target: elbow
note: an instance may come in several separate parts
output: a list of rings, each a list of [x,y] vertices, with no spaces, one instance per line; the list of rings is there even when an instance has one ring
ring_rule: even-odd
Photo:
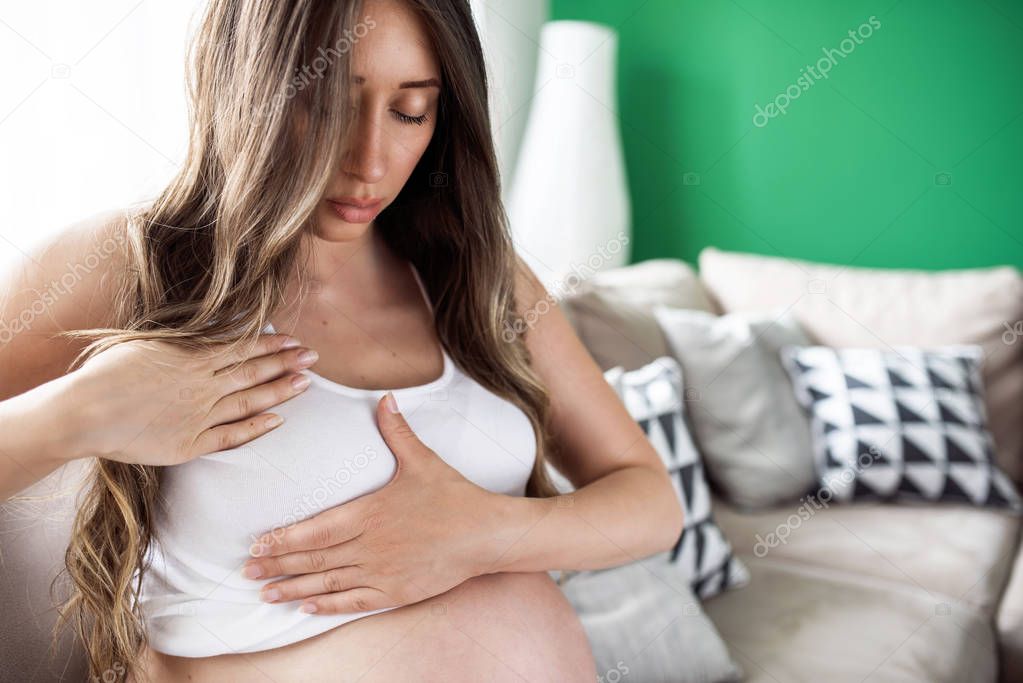
[[[652,528],[664,529],[664,531],[657,549],[658,552],[669,550],[675,546],[682,534],[686,521],[685,512],[680,498],[669,476],[665,474],[663,478],[662,496],[654,497],[662,503],[658,506],[658,517]]]
[[[671,518],[671,525],[670,523],[671,532],[664,550],[670,550],[675,546],[682,534],[686,523],[685,514],[678,496],[672,490],[672,507],[674,515]]]

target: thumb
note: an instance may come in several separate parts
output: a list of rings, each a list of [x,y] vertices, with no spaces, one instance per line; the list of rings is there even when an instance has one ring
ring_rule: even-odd
[[[379,429],[386,443],[400,463],[413,453],[425,448],[398,408],[396,400],[392,392],[388,391],[377,404],[377,414]]]

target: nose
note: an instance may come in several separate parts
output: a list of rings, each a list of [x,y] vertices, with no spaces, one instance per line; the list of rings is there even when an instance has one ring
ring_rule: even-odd
[[[380,182],[384,177],[386,170],[383,129],[381,125],[361,107],[357,114],[357,122],[352,131],[352,139],[347,146],[342,165],[342,171],[356,178],[362,183],[373,184]]]

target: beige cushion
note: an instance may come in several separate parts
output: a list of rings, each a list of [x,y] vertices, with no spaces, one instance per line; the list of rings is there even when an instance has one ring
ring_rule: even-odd
[[[1016,538],[1021,542],[1015,550],[1013,569],[1003,594],[1001,603],[996,618],[996,629],[1000,644],[1001,680],[1015,683],[1023,680],[1023,539]]]
[[[934,272],[906,270],[857,268],[774,257],[724,252],[708,246],[699,256],[700,276],[713,298],[726,312],[745,311],[790,307],[813,342],[827,346],[884,348],[900,344],[923,347],[977,343],[985,352],[983,374],[990,422],[1000,465],[1012,479],[1023,484],[1023,338],[1007,344],[1002,336],[1023,318],[1023,279],[1014,267],[1002,267]]]
[[[580,338],[603,371],[619,365],[626,370],[634,370],[647,364],[658,357],[671,354],[651,310],[654,305],[661,304],[677,308],[689,308],[709,311],[713,310],[702,285],[691,267],[678,259],[655,259],[615,269],[598,272],[558,302]]]
[[[712,482],[733,503],[745,508],[756,508],[795,500],[810,491],[816,481],[809,421],[797,401],[788,376],[779,359],[779,348],[785,344],[804,345],[810,343],[793,317],[785,311],[715,315],[706,312],[655,306],[654,313],[683,372],[687,412],[693,425],[693,435]]]
[[[818,683],[822,681],[865,681],[883,683],[993,683],[996,679],[996,643],[987,619],[969,606],[932,595],[912,584],[860,577],[846,572],[801,566],[772,558],[750,558],[752,579],[748,586],[716,596],[703,605],[735,659],[747,674],[745,683]]]
[[[714,509],[715,519],[739,555],[785,560],[803,566],[837,570],[904,583],[940,599],[962,600],[986,616],[992,618],[1012,567],[1021,521],[1009,513],[963,505],[857,503],[820,507],[804,502],[754,514],[742,513],[717,499]]]
[[[3,624],[0,628],[0,681],[48,681],[53,680],[84,681],[88,673],[84,651],[79,643],[71,637],[75,626],[70,625],[63,632],[54,656],[50,657],[51,632],[57,616],[49,591],[51,582],[63,568],[64,552],[68,543],[78,495],[91,461],[80,460],[66,465],[0,505],[0,612],[3,616]],[[66,590],[58,588],[58,597],[66,598]]]

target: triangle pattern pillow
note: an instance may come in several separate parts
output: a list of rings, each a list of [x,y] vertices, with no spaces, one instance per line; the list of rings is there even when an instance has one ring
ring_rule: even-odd
[[[1011,480],[996,466],[993,438],[988,428],[981,374],[983,350],[977,345],[958,345],[927,349],[896,345],[892,350],[788,345],[780,348],[780,357],[791,378],[797,399],[810,415],[815,462],[821,488],[816,495],[842,502],[856,500],[908,500],[961,503],[1020,511],[1023,504]]]
[[[682,368],[672,356],[663,356],[636,370],[626,371],[620,365],[604,372],[605,378],[614,389],[631,415],[641,427],[661,457],[670,474],[685,514],[683,530],[675,546],[664,557],[664,562],[677,564],[689,579],[693,592],[703,600],[730,588],[745,585],[749,579],[748,570],[733,553],[731,546],[712,517],[710,492],[700,457],[689,434],[684,418]]]

